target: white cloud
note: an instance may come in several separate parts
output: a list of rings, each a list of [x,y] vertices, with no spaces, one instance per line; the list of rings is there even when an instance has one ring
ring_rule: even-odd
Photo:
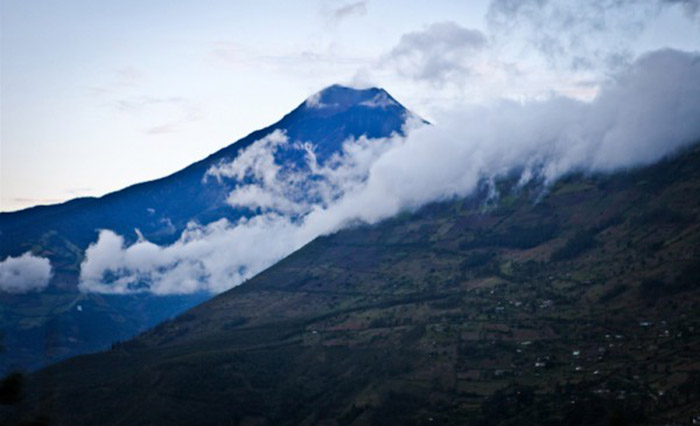
[[[479,31],[462,27],[454,22],[448,21],[433,24],[423,30],[408,33],[403,35],[398,43],[384,59],[385,63],[390,65],[400,74],[417,80],[426,81],[439,87],[452,82],[457,82],[472,73],[480,51],[486,46],[487,42],[485,35]]]
[[[219,292],[236,285],[315,238],[358,221],[372,223],[432,201],[470,194],[479,183],[520,168],[524,180],[537,177],[550,182],[571,171],[610,171],[651,163],[700,138],[700,54],[665,50],[647,54],[610,79],[591,103],[559,96],[524,103],[501,101],[486,105],[471,104],[437,114],[435,126],[415,126],[406,138],[348,141],[342,153],[319,165],[310,144],[290,140],[282,131],[274,133],[252,145],[233,162],[213,169],[208,173],[220,179],[232,179],[240,184],[228,197],[232,205],[256,210],[257,215],[234,224],[224,220],[205,226],[191,225],[176,243],[162,248],[143,239],[126,248],[121,237],[103,230],[97,243],[89,248],[81,272],[81,288],[85,291],[116,292],[150,291],[156,294],[185,293],[200,290]],[[303,158],[301,163],[282,165],[275,163],[275,155],[281,152]]]
[[[0,291],[10,293],[24,293],[43,290],[47,287],[52,275],[52,268],[48,259],[32,255],[29,251],[18,257],[9,257],[0,263]]]
[[[345,198],[335,208],[348,215],[372,222],[394,214],[401,208],[416,207],[430,201],[469,194],[482,179],[489,179],[517,168],[525,168],[526,173],[552,181],[564,174],[576,170],[606,172],[653,162],[683,146],[700,140],[700,123],[695,117],[700,116],[700,59],[698,55],[664,50],[647,56],[602,89],[600,96],[590,103],[559,97],[524,104],[504,100],[490,106],[474,105],[441,115],[435,126],[419,129],[413,132],[406,143],[383,155],[372,168],[366,188]]]
[[[652,21],[658,17],[665,7],[680,6],[691,20],[699,17],[700,0],[607,0],[588,2],[569,0],[492,0],[486,16],[491,38],[501,45],[515,45],[519,51],[530,49],[542,55],[548,65],[575,70],[613,70],[623,66],[633,60],[633,41],[640,36]]]
[[[387,84],[422,110],[425,115],[432,115],[432,110],[448,103],[459,103],[465,100],[487,102],[502,98],[521,100],[542,99],[556,93],[588,101],[592,99],[605,79],[629,66],[643,50],[678,45],[688,49],[695,44],[676,35],[660,36],[656,33],[663,31],[670,16],[677,20],[680,28],[693,28],[692,21],[700,22],[700,0],[606,0],[591,2],[568,0],[491,0],[488,5],[483,28],[466,28],[458,22],[446,21],[435,23],[418,31],[406,32],[390,50],[371,66],[358,69],[353,81]],[[682,19],[681,9],[690,20]]]
[[[236,285],[269,265],[271,259],[276,260],[296,247],[291,240],[270,238],[277,234],[286,234],[285,229],[290,226],[287,220],[271,215],[241,221],[234,226],[224,219],[204,227],[192,223],[177,241],[170,246],[161,247],[142,239],[127,248],[122,237],[106,230],[100,232],[98,242],[88,248],[81,270],[79,287],[81,291],[120,294],[147,292],[155,294],[183,294],[205,291],[217,293]],[[259,246],[265,246],[265,253],[259,250]]]
[[[122,294],[149,292],[156,294],[183,294],[201,291],[219,292],[239,284],[320,235],[336,229],[345,218],[326,219],[322,213],[348,192],[363,186],[371,166],[382,153],[401,143],[401,139],[371,140],[364,138],[345,142],[342,153],[334,154],[322,164],[317,161],[312,144],[297,142],[291,143],[283,131],[276,130],[245,149],[233,162],[211,168],[206,175],[222,180],[229,179],[237,184],[227,200],[233,207],[253,209],[254,217],[233,223],[224,219],[206,226],[191,223],[179,239],[172,245],[160,247],[140,237],[137,242],[127,247],[122,237],[108,230],[101,231],[97,242],[86,250],[86,259],[81,266],[80,289],[86,292]],[[279,164],[275,162],[275,154],[296,155],[303,161]],[[312,214],[320,219],[306,220]]]
[[[239,181],[243,180],[246,176],[251,176],[266,182],[273,182],[282,167],[275,163],[274,155],[280,145],[286,144],[288,141],[282,130],[276,130],[261,139],[257,141],[238,155],[235,161],[212,168],[207,171],[206,176],[213,176],[220,180],[223,177],[234,178]]]

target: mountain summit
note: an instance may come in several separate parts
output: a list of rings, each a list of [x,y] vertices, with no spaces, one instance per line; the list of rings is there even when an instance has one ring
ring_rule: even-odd
[[[273,127],[285,129],[290,139],[317,141],[317,154],[322,159],[340,149],[342,143],[350,137],[357,138],[364,136],[371,138],[383,138],[395,133],[403,134],[403,125],[411,113],[385,91],[379,88],[355,89],[339,85],[333,85],[314,94],[288,115]]]
[[[0,317],[0,330],[4,331],[6,351],[0,355],[0,371],[15,367],[32,368],[50,360],[104,347],[116,340],[124,339],[207,298],[209,294],[198,294],[175,297],[157,297],[149,295],[115,296],[80,293],[78,289],[80,267],[86,256],[86,249],[97,241],[99,230],[107,229],[124,236],[127,245],[142,237],[156,244],[170,244],[178,239],[190,222],[206,225],[224,218],[234,222],[253,213],[226,203],[230,191],[239,183],[206,178],[208,171],[221,164],[234,161],[243,151],[277,131],[291,141],[313,146],[315,156],[320,163],[342,149],[344,141],[361,138],[383,138],[402,133],[404,124],[411,113],[382,89],[374,88],[359,90],[334,84],[310,97],[276,123],[258,131],[167,177],[134,185],[98,198],[83,198],[56,205],[35,207],[11,213],[0,213],[0,261],[29,252],[49,259],[54,272],[49,284],[41,293],[12,294],[0,292],[0,304],[6,307]],[[274,158],[279,163],[303,161],[303,152],[288,150]]]
[[[385,109],[390,107],[401,108],[400,104],[389,95],[385,90],[379,88],[359,89],[355,89],[337,84],[328,87],[309,97],[305,103],[305,106],[310,109],[332,110],[336,111],[343,110],[358,106],[363,106],[371,108],[380,108]]]

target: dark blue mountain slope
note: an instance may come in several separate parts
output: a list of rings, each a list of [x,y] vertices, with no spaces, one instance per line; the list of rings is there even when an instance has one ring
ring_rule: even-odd
[[[380,138],[403,132],[402,128],[410,113],[381,88],[360,90],[334,85],[317,93],[273,125],[257,131],[172,175],[159,179],[134,185],[98,198],[79,198],[58,205],[40,206],[0,215],[0,260],[28,252],[46,257],[51,261],[54,273],[48,289],[41,293],[17,294],[0,293],[0,337],[4,336],[5,351],[0,354],[0,373],[13,367],[33,368],[54,360],[107,346],[114,341],[124,339],[208,298],[207,294],[162,297],[146,294],[122,296],[81,294],[77,287],[80,268],[86,248],[97,239],[99,229],[111,229],[131,241],[136,239],[135,228],[151,241],[162,244],[176,240],[190,220],[205,224],[224,218],[235,220],[251,212],[234,209],[224,202],[234,183],[214,179],[202,180],[210,167],[235,158],[244,149],[277,129],[283,130],[292,141],[310,142],[315,145],[317,158],[322,162],[341,148],[344,141],[351,137]],[[290,151],[291,158],[275,158],[279,162],[300,162],[299,153]]]

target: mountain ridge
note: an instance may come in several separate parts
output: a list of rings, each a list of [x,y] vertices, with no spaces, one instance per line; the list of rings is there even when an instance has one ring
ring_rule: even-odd
[[[0,212],[0,220],[8,220],[7,216],[13,216],[19,213],[26,213],[31,210],[45,210],[50,208],[105,199],[127,190],[149,185],[173,178],[181,174],[190,172],[194,169],[198,171],[206,165],[237,153],[274,130],[285,126],[288,122],[295,118],[301,113],[315,108],[309,107],[307,99],[272,125],[254,131],[234,142],[181,169],[167,175],[142,182],[138,182],[100,196],[94,196],[78,197],[58,203],[37,205],[14,211]],[[330,96],[332,101],[344,96],[339,93],[345,92],[353,94],[344,98],[352,100],[343,104],[345,106],[340,110],[346,110],[354,106],[363,106],[362,103],[371,100],[377,95],[384,95],[390,100],[392,105],[402,109],[402,113],[407,110],[382,88],[374,87],[366,89],[356,89],[338,84],[333,84],[309,97],[309,98]],[[369,132],[368,138],[385,137],[391,133],[381,132]],[[401,128],[392,129],[401,133]],[[353,135],[358,138],[361,134]]]

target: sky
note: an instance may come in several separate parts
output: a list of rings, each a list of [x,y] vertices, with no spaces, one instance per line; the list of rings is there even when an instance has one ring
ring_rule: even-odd
[[[81,196],[99,196],[138,182],[166,176],[254,131],[276,121],[315,92],[333,83],[383,87],[404,105],[430,120],[456,105],[492,103],[504,98],[521,102],[561,95],[590,101],[609,76],[647,51],[668,47],[688,51],[700,50],[700,16],[696,0],[605,0],[582,6],[575,2],[534,0],[450,1],[358,1],[322,0],[291,2],[264,0],[253,2],[215,0],[175,1],[4,0],[0,5],[0,211],[11,211],[39,204],[50,204]]]

